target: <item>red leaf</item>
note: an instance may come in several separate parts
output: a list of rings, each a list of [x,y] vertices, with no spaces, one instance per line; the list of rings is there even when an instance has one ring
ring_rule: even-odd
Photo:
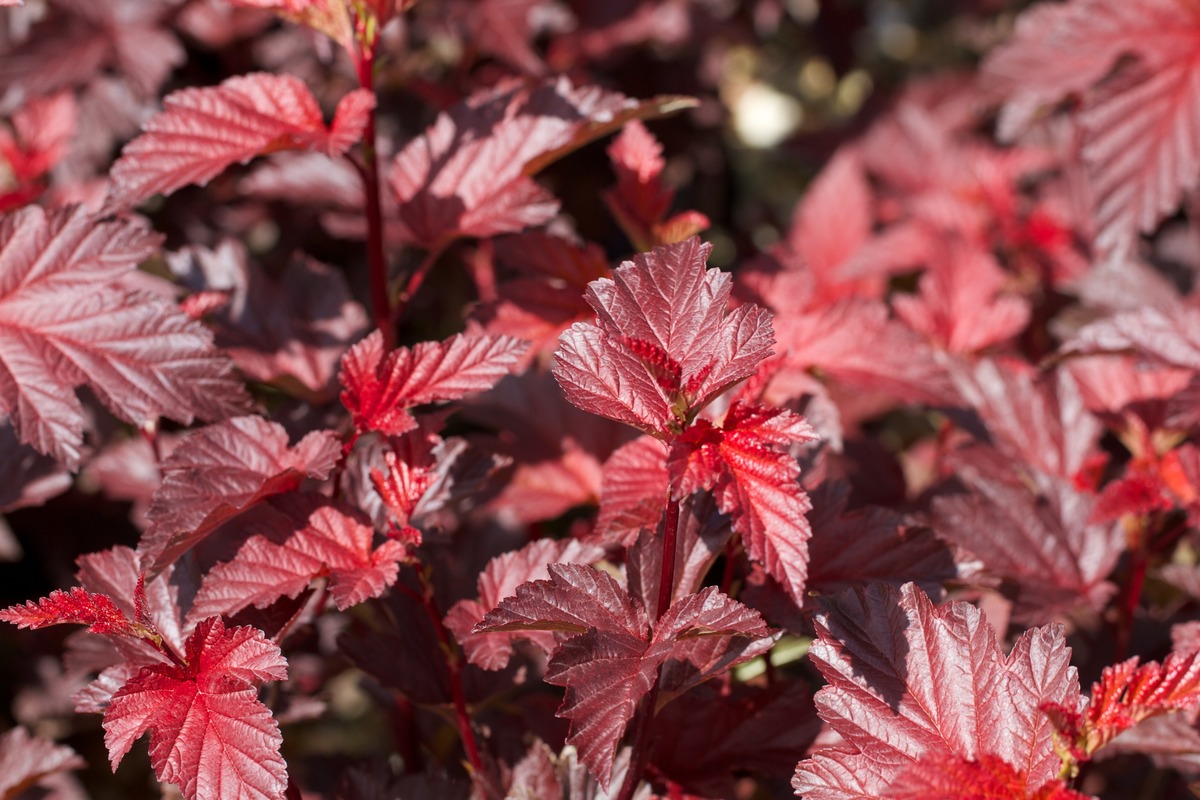
[[[1056,778],[1061,763],[1055,751],[1053,727],[1038,707],[1049,701],[1076,708],[1082,700],[1061,625],[1026,631],[1007,656],[1000,650],[993,631],[976,608],[960,601],[937,608],[911,583],[900,590],[878,585],[834,597],[817,619],[818,641],[812,645],[811,657],[829,684],[815,695],[819,714],[844,741],[837,749],[823,749],[798,765],[793,785],[797,793],[812,800],[887,799],[892,785],[909,769],[929,758],[1003,762],[1019,778],[1028,795]]]
[[[0,620],[15,624],[19,627],[36,629],[58,624],[86,624],[88,632],[121,636],[138,636],[133,622],[105,595],[90,593],[78,586],[67,591],[56,590],[38,602],[28,601],[24,606],[16,605],[0,611]]]
[[[156,194],[169,194],[186,185],[206,183],[234,163],[245,163],[259,155],[286,149],[309,149],[335,156],[343,153],[360,138],[368,109],[373,107],[373,97],[368,90],[356,90],[341,101],[332,129],[327,129],[315,98],[303,82],[292,76],[255,73],[228,79],[217,87],[187,88],[166,96],[163,111],[144,124],[143,133],[128,144],[110,171],[109,209],[129,208]]]
[[[995,51],[985,67],[995,87],[1009,96],[1002,131],[1011,134],[1042,105],[1091,90],[1078,116],[1084,130],[1083,155],[1093,190],[1099,249],[1110,250],[1128,246],[1139,232],[1148,232],[1177,207],[1183,194],[1196,186],[1200,152],[1192,143],[1200,140],[1197,118],[1200,99],[1200,25],[1188,0],[1148,0],[1134,4],[1111,0],[1075,0],[1066,4],[1037,6],[1021,17],[1013,42]],[[1136,62],[1102,83],[1121,58],[1132,56]]]
[[[31,736],[24,727],[17,727],[0,736],[0,798],[18,798],[46,776],[86,767],[86,762],[68,746],[58,745],[47,739]]]
[[[503,600],[512,596],[523,583],[549,579],[549,565],[562,563],[591,564],[604,556],[604,549],[595,545],[585,544],[573,539],[558,541],[543,539],[531,543],[519,550],[503,554],[492,559],[477,579],[478,600],[461,600],[450,609],[445,618],[446,627],[454,633],[470,662],[486,670],[499,670],[507,666],[513,650],[513,638],[528,638],[548,653],[554,649],[554,639],[544,634],[507,632],[487,633],[474,633],[472,629]]]
[[[257,699],[256,686],[265,681],[287,679],[286,664],[278,648],[253,627],[226,629],[219,618],[211,618],[200,624],[186,642],[185,666],[159,665],[145,667],[115,694],[104,716],[105,741],[114,770],[138,737],[150,733],[150,757],[158,780],[177,784],[188,800],[203,798],[282,798],[287,785],[286,766],[278,750],[283,739],[269,710]]]
[[[889,800],[1093,800],[1089,797],[1070,789],[1060,780],[1048,781],[1035,790],[1027,784],[1025,777],[1003,760],[991,754],[986,754],[976,761],[948,755],[938,754],[924,758],[901,774],[886,795]]]
[[[274,513],[256,519],[248,529],[249,537],[231,560],[216,565],[205,577],[188,617],[196,620],[218,615],[230,616],[251,605],[262,609],[283,597],[296,598],[316,577],[328,577],[330,594],[341,611],[380,594],[396,580],[399,559],[405,556],[405,546],[390,540],[373,549],[374,530],[350,507],[316,494],[290,494],[268,502]]]
[[[256,416],[237,418],[202,429],[188,436],[162,464],[163,481],[146,515],[151,524],[144,534],[138,549],[153,574],[158,572],[225,522],[266,497],[296,488],[305,476],[323,480],[341,456],[341,443],[330,431],[314,431],[290,449],[284,427]]]
[[[505,337],[455,335],[441,342],[421,342],[410,348],[401,347],[384,354],[382,333],[375,331],[352,348],[343,359],[339,379],[344,389],[341,398],[360,431],[374,430],[391,435],[398,435],[412,429],[416,423],[406,409],[415,405],[459,399],[468,394],[487,390],[509,371],[527,347],[527,343]]]
[[[663,516],[668,490],[667,450],[663,443],[651,436],[642,436],[616,450],[603,465],[599,513],[595,525],[594,535],[605,541],[614,540],[626,545],[631,544],[642,529],[655,529]]]
[[[589,283],[587,300],[597,313],[596,323],[576,323],[562,335],[553,371],[571,402],[584,410],[629,424],[663,438],[687,425],[702,408],[731,385],[755,373],[758,363],[770,354],[772,338],[769,312],[751,304],[726,312],[731,286],[730,275],[704,266],[711,247],[694,238],[678,244],[661,247],[622,264],[609,278]]]
[[[163,415],[189,425],[195,417],[218,420],[243,408],[248,399],[226,360],[213,349],[209,333],[160,298],[125,290],[116,282],[157,249],[157,237],[125,222],[97,223],[80,207],[50,213],[34,206],[0,219],[0,413],[9,413],[22,441],[76,469],[81,455],[83,410],[73,390],[86,384],[116,415],[137,426]]]
[[[641,102],[594,87],[576,88],[564,77],[530,89],[504,85],[475,95],[441,115],[425,133],[408,144],[394,159],[389,182],[398,201],[405,240],[430,249],[459,236],[486,237],[517,231],[549,221],[558,212],[558,201],[528,176],[565,154],[633,119],[660,116],[691,104],[686,99],[665,97]]]
[[[815,440],[815,434],[804,419],[786,410],[751,406],[736,401],[718,428],[701,418],[673,442],[668,461],[673,496],[679,497],[701,489],[711,490],[721,511],[731,515],[734,529],[742,534],[750,558],[760,562],[791,594],[799,606],[804,604],[808,562],[808,541],[812,533],[805,515],[812,507],[798,481],[799,467],[793,457],[775,448]]]
[[[1171,653],[1163,663],[1152,662],[1139,666],[1137,657],[1104,669],[1100,680],[1093,684],[1090,704],[1081,712],[1072,706],[1049,702],[1043,705],[1076,761],[1086,761],[1121,732],[1148,718],[1200,706],[1200,652]]]
[[[257,262],[249,258],[243,244],[226,239],[214,250],[192,246],[167,256],[169,267],[193,293],[187,301],[213,294],[224,298],[217,309],[207,309],[201,314],[215,330],[216,343],[229,354],[243,374],[253,380],[272,383],[313,402],[325,402],[337,395],[335,374],[339,358],[367,330],[367,314],[353,299],[340,271],[310,259],[294,259],[277,280],[271,279]]]
[[[554,564],[547,567],[551,579],[522,584],[514,596],[503,601],[473,629],[479,633],[518,630],[552,631],[576,634],[559,644],[546,670],[545,681],[568,689],[558,715],[572,720],[568,743],[576,745],[581,758],[605,787],[611,779],[616,747],[639,703],[658,679],[659,668],[672,658],[690,662],[692,683],[702,680],[762,651],[746,649],[749,642],[773,641],[760,615],[710,587],[699,594],[686,596],[669,608],[652,628],[644,607],[605,573],[577,564]],[[714,641],[716,648],[704,647]]]
[[[1062,351],[1066,353],[1110,353],[1131,350],[1162,363],[1200,371],[1200,310],[1181,306],[1170,310],[1147,308],[1119,314],[1086,326],[1073,338],[1063,345]]]

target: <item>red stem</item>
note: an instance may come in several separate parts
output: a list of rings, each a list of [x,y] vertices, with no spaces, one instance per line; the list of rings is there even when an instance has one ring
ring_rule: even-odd
[[[436,244],[430,249],[423,260],[409,276],[402,291],[399,296],[393,318],[398,319],[402,317],[410,301],[421,286],[434,265],[451,242],[447,240]]]
[[[666,507],[664,517],[664,532],[662,564],[655,620],[661,617],[670,606],[673,598],[675,568],[676,564],[676,545],[680,507],[679,501],[669,498]]]
[[[368,112],[363,138],[363,159],[359,169],[363,184],[366,206],[367,228],[367,248],[371,302],[376,325],[383,333],[385,348],[390,349],[395,346],[395,325],[389,297],[387,267],[383,236],[383,225],[378,160],[375,109]],[[360,86],[373,92],[376,37],[362,47],[357,59],[356,70]]]
[[[1137,531],[1137,538],[1131,553],[1130,574],[1125,585],[1119,613],[1119,619],[1116,640],[1116,660],[1120,661],[1126,658],[1129,648],[1136,611],[1139,604],[1149,563],[1146,545],[1147,533],[1146,526],[1149,522],[1144,518],[1139,518],[1137,523],[1141,529]]]

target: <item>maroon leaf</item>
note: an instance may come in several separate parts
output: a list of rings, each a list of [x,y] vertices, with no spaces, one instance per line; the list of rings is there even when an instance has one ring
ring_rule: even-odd
[[[269,710],[257,698],[256,686],[265,681],[287,679],[286,664],[278,648],[253,627],[226,629],[219,618],[211,618],[201,623],[187,640],[183,665],[158,665],[145,667],[116,693],[104,717],[105,741],[114,770],[140,735],[150,733],[150,757],[158,780],[177,784],[188,800],[213,797],[281,799],[287,786],[286,764],[278,753],[282,738]]]
[[[32,736],[22,727],[17,727],[0,736],[0,798],[16,798],[47,776],[66,771],[84,768],[87,764],[70,747],[56,744],[46,739]]]
[[[693,683],[711,676],[758,652],[746,650],[746,643],[771,639],[760,615],[711,588],[685,597],[669,608],[651,628],[645,608],[606,574],[578,564],[553,564],[548,567],[550,579],[523,584],[475,627],[477,633],[517,630],[554,631],[573,635],[558,646],[547,668],[545,681],[568,689],[558,714],[572,721],[568,742],[577,746],[581,758],[605,787],[611,778],[616,747],[639,703],[658,679],[659,669],[671,657],[692,664]],[[716,649],[703,646],[716,640]]]
[[[734,403],[718,428],[701,418],[673,442],[667,464],[671,479],[672,493],[677,498],[701,489],[711,490],[720,510],[732,517],[734,529],[742,534],[749,557],[757,561],[789,591],[799,606],[804,602],[808,565],[808,541],[812,533],[805,515],[812,507],[798,481],[799,467],[793,457],[776,449],[816,439],[806,420],[783,409],[771,409]]]
[[[909,584],[899,591],[879,585],[837,596],[817,618],[818,641],[812,646],[811,657],[829,684],[815,695],[819,714],[845,741],[839,749],[823,749],[798,765],[793,784],[798,794],[817,800],[888,798],[891,785],[907,770],[931,757],[978,761],[985,758],[1002,761],[1030,791],[1056,779],[1061,763],[1055,751],[1053,727],[1038,706],[1049,701],[1078,709],[1081,701],[1077,678],[1061,626],[1028,630],[1005,656],[979,610],[961,601],[936,608],[922,592]]]
[[[397,200],[405,240],[431,249],[459,236],[487,237],[549,222],[558,211],[558,201],[527,177],[564,154],[637,118],[660,116],[691,104],[686,99],[666,97],[640,102],[594,87],[575,87],[564,77],[530,89],[505,85],[477,94],[440,116],[425,133],[408,144],[394,159],[389,181]]]
[[[47,213],[34,206],[0,219],[0,383],[0,412],[9,414],[22,441],[76,469],[82,452],[83,410],[73,390],[86,384],[115,414],[137,426],[163,415],[189,425],[195,417],[221,419],[245,407],[246,397],[227,360],[214,351],[209,334],[160,298],[125,290],[115,283],[156,250],[157,237],[125,222],[96,223],[82,207]]]
[[[195,621],[217,615],[230,616],[251,605],[263,609],[282,597],[296,598],[317,577],[327,577],[329,590],[337,607],[343,610],[382,593],[398,576],[398,560],[405,556],[405,546],[390,539],[373,548],[374,528],[349,506],[314,494],[292,494],[267,501],[274,513],[256,519],[248,528],[249,537],[232,559],[219,564],[207,573],[188,616]]]
[[[663,443],[651,436],[642,436],[616,450],[603,466],[599,513],[593,533],[603,541],[616,540],[628,546],[642,529],[655,529],[663,516],[668,490],[667,450]]]
[[[306,476],[321,479],[327,476],[341,455],[341,443],[330,431],[314,431],[290,449],[287,434],[283,427],[259,417],[240,417],[199,430],[188,436],[162,465],[163,480],[147,514],[151,524],[144,534],[138,549],[153,574],[161,570],[225,522],[266,497],[296,488]]]
[[[110,172],[112,185],[108,205],[112,209],[129,208],[156,194],[169,194],[186,185],[206,183],[234,163],[244,163],[261,154],[290,149],[309,149],[339,156],[357,141],[367,120],[364,111],[374,106],[374,97],[368,90],[356,90],[343,98],[331,127],[327,129],[315,98],[301,80],[291,76],[257,73],[228,79],[217,87],[186,88],[165,97],[164,110],[146,123],[142,134],[127,145]]]
[[[758,363],[770,354],[772,337],[769,312],[749,304],[726,313],[732,283],[728,274],[704,267],[711,247],[694,238],[678,244],[661,247],[621,264],[612,277],[589,283],[587,300],[597,313],[597,323],[576,323],[562,335],[553,373],[572,403],[585,410],[629,424],[662,438],[688,424],[701,409],[731,385],[755,373]]]
[[[492,559],[477,579],[479,600],[461,600],[450,609],[445,618],[446,627],[454,633],[470,662],[486,670],[503,669],[509,663],[515,638],[526,638],[536,642],[545,652],[552,652],[555,644],[553,637],[535,632],[474,633],[473,628],[505,599],[511,597],[523,583],[549,579],[549,565],[562,563],[590,564],[604,556],[603,548],[571,539],[560,541],[544,539],[533,542],[519,550],[503,554]]]
[[[278,281],[272,280],[237,241],[224,240],[215,251],[193,246],[167,256],[169,267],[193,293],[188,301],[212,292],[222,299],[216,311],[203,314],[215,331],[215,340],[249,379],[276,384],[318,404],[333,398],[337,392],[335,377],[337,364],[347,349],[367,331],[367,315],[361,306],[353,300],[340,272],[310,259],[293,259]]]
[[[13,426],[0,422],[0,513],[30,506],[37,506],[66,490],[71,484],[71,477],[54,459],[38,454],[31,446],[20,444]]]
[[[415,427],[416,422],[406,409],[416,405],[458,399],[468,394],[487,390],[509,371],[527,347],[526,343],[506,337],[455,335],[442,342],[421,342],[410,348],[400,347],[385,355],[382,334],[376,331],[350,349],[343,360],[339,379],[344,388],[341,401],[354,417],[356,427],[361,431],[374,430],[391,435],[399,435]]]

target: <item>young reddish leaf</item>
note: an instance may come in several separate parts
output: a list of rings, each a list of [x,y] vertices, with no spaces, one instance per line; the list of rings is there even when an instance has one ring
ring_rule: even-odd
[[[187,800],[213,797],[274,800],[282,799],[288,782],[285,763],[279,753],[282,738],[269,710],[258,700],[256,687],[264,681],[287,679],[286,663],[277,646],[265,639],[260,631],[247,627],[228,629],[215,617],[202,622],[187,640],[183,665],[157,665],[144,667],[116,694],[104,716],[105,741],[114,771],[134,742],[144,733],[150,733],[150,757],[158,780],[177,784]]]
[[[534,641],[546,652],[552,652],[555,643],[553,637],[539,632],[520,632],[474,633],[473,628],[505,599],[511,597],[523,583],[549,579],[548,566],[559,563],[590,564],[603,557],[605,551],[600,547],[570,539],[559,541],[544,539],[532,542],[519,550],[503,554],[492,559],[478,577],[477,584],[479,596],[477,600],[461,600],[450,609],[445,618],[446,627],[454,633],[470,662],[486,670],[499,670],[507,666],[513,650],[514,638],[524,638]]]
[[[1026,779],[1011,765],[994,755],[986,754],[977,760],[970,760],[954,755],[936,754],[924,758],[904,771],[885,795],[890,800],[1095,800],[1069,788],[1060,779],[1051,780],[1036,788],[1028,785]]]
[[[1043,706],[1061,735],[1071,756],[1078,762],[1090,760],[1096,752],[1123,731],[1149,718],[1200,706],[1200,651],[1187,653],[1171,653],[1163,663],[1152,662],[1139,666],[1137,657],[1105,668],[1099,681],[1093,684],[1090,704],[1082,712],[1069,705],[1047,703]]]
[[[527,347],[527,343],[505,337],[455,335],[441,342],[421,342],[410,348],[401,347],[384,354],[382,333],[375,331],[352,348],[343,359],[339,379],[344,389],[341,398],[360,431],[374,430],[395,436],[412,429],[417,424],[406,408],[421,404],[459,399],[468,394],[487,390],[508,373]]]
[[[12,623],[19,627],[36,629],[59,624],[88,624],[87,632],[120,636],[137,636],[138,632],[134,623],[105,595],[93,594],[80,587],[74,587],[68,591],[56,590],[38,602],[28,601],[24,606],[16,605],[0,611],[0,620]]]
[[[343,0],[228,0],[235,6],[270,10],[287,20],[300,24],[325,34],[351,53],[354,53],[354,21],[351,16],[350,5]]]
[[[184,303],[216,294],[220,306],[200,313],[214,330],[216,343],[226,351],[244,375],[253,380],[271,383],[319,404],[333,398],[337,392],[335,377],[338,362],[351,344],[359,340],[367,328],[367,316],[361,305],[354,301],[340,271],[310,259],[300,257],[290,262],[278,281],[271,279],[240,242],[225,240],[214,250],[192,246],[166,256],[170,268],[193,293]]]
[[[284,596],[294,598],[318,577],[328,577],[329,590],[337,607],[342,610],[379,595],[397,579],[399,561],[407,552],[403,544],[390,540],[373,549],[374,530],[351,507],[315,494],[292,494],[267,501],[273,513],[255,519],[248,529],[249,537],[232,559],[219,564],[207,573],[188,616],[195,621],[217,615],[230,616],[251,605],[262,609]]]
[[[138,547],[152,574],[159,572],[225,522],[266,497],[295,489],[305,477],[325,479],[341,456],[341,443],[331,431],[314,431],[289,449],[287,432],[280,425],[255,416],[235,418],[190,434],[162,464],[163,481],[146,515],[151,522]]]
[[[1077,709],[1081,702],[1078,681],[1061,626],[1027,630],[1007,656],[1000,650],[993,631],[977,608],[960,601],[936,608],[925,594],[909,583],[899,591],[881,584],[836,596],[817,617],[818,641],[812,645],[811,657],[829,684],[815,695],[819,714],[844,741],[836,748],[821,750],[798,765],[793,783],[798,795],[815,800],[867,800],[890,797],[889,791],[906,771],[930,758],[1002,761],[1015,775],[1027,798],[1057,777],[1061,762],[1056,754],[1053,727],[1039,707],[1050,702]]]
[[[604,464],[601,484],[600,507],[593,535],[604,541],[616,540],[626,545],[630,545],[642,529],[655,529],[662,518],[668,491],[667,448],[658,440],[651,436],[642,436],[616,450]]]
[[[679,244],[660,247],[623,264],[608,278],[589,283],[587,299],[598,315],[595,323],[576,323],[561,336],[553,372],[570,401],[582,409],[626,423],[663,438],[679,431],[708,403],[735,382],[753,375],[759,362],[770,354],[772,339],[770,314],[759,306],[745,305],[726,313],[731,287],[730,275],[704,266],[712,246],[693,238]]]
[[[551,631],[574,634],[558,646],[546,670],[545,681],[568,689],[558,715],[572,720],[569,741],[604,787],[611,778],[616,747],[638,705],[657,680],[660,668],[671,658],[689,662],[692,682],[703,680],[758,652],[746,650],[745,644],[771,638],[761,616],[710,587],[699,594],[685,596],[665,612],[652,629],[645,608],[621,588],[611,576],[580,564],[553,564],[548,567],[550,579],[523,584],[475,627],[477,633],[517,630]],[[704,646],[717,639],[715,649]]]
[[[366,120],[365,110],[373,107],[373,95],[363,88],[343,97],[331,127],[327,129],[315,98],[304,83],[292,76],[257,73],[228,79],[217,87],[187,88],[166,96],[163,111],[145,123],[142,134],[127,145],[109,173],[112,184],[107,207],[119,210],[133,206],[156,194],[169,194],[188,184],[204,184],[235,163],[245,163],[256,156],[287,149],[311,149],[337,157],[358,140]]]
[[[1098,248],[1108,250],[1128,245],[1138,232],[1149,232],[1178,205],[1183,194],[1196,186],[1200,150],[1189,144],[1200,139],[1196,113],[1200,103],[1200,25],[1188,0],[1151,0],[1134,4],[1111,0],[1076,0],[1063,4],[1045,4],[1034,7],[1020,18],[1013,41],[992,53],[984,69],[993,86],[1008,97],[1002,120],[1002,133],[1014,134],[1041,106],[1090,91],[1078,116],[1083,128],[1083,156],[1093,188]],[[1134,58],[1119,74],[1102,82],[1122,57]]]
[[[163,415],[189,425],[195,417],[221,419],[243,408],[248,400],[228,361],[213,349],[210,335],[163,299],[123,289],[116,282],[156,250],[157,237],[126,222],[96,223],[82,207],[49,213],[33,206],[0,219],[0,412],[9,414],[22,441],[76,469],[81,455],[84,410],[74,394],[75,387],[87,385],[116,415],[138,426]]]
[[[459,236],[485,237],[514,232],[550,221],[559,209],[556,199],[528,177],[552,161],[632,119],[659,116],[690,104],[680,98],[659,98],[641,102],[593,87],[576,88],[563,77],[530,89],[505,85],[474,95],[444,114],[422,135],[411,142],[394,159],[389,181],[398,202],[405,240],[430,249]]]
[[[68,746],[58,745],[47,739],[31,736],[24,727],[17,727],[0,736],[0,798],[15,799],[23,796],[44,777],[69,770],[81,769],[87,766],[85,761]]]
[[[808,541],[812,533],[805,515],[812,506],[798,481],[799,467],[793,457],[776,449],[815,440],[816,436],[805,419],[783,409],[771,409],[735,402],[718,428],[701,418],[673,442],[667,463],[673,495],[678,498],[702,489],[711,491],[721,511],[731,515],[734,529],[743,535],[749,557],[757,561],[789,591],[799,606],[804,602],[808,562]]]

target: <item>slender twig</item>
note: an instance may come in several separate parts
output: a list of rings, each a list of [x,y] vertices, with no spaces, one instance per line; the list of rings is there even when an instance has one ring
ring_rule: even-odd
[[[408,305],[425,280],[434,265],[451,242],[447,240],[434,245],[428,252],[424,258],[409,276],[402,291],[398,297],[393,319],[401,319]]]
[[[363,155],[361,164],[357,164],[363,183],[367,223],[367,249],[371,303],[376,325],[383,334],[385,347],[390,350],[395,344],[395,329],[388,288],[387,264],[384,245],[382,207],[381,203],[375,109],[368,110],[362,144]],[[378,39],[377,35],[363,44],[356,60],[356,72],[361,87],[374,92],[375,47]]]

